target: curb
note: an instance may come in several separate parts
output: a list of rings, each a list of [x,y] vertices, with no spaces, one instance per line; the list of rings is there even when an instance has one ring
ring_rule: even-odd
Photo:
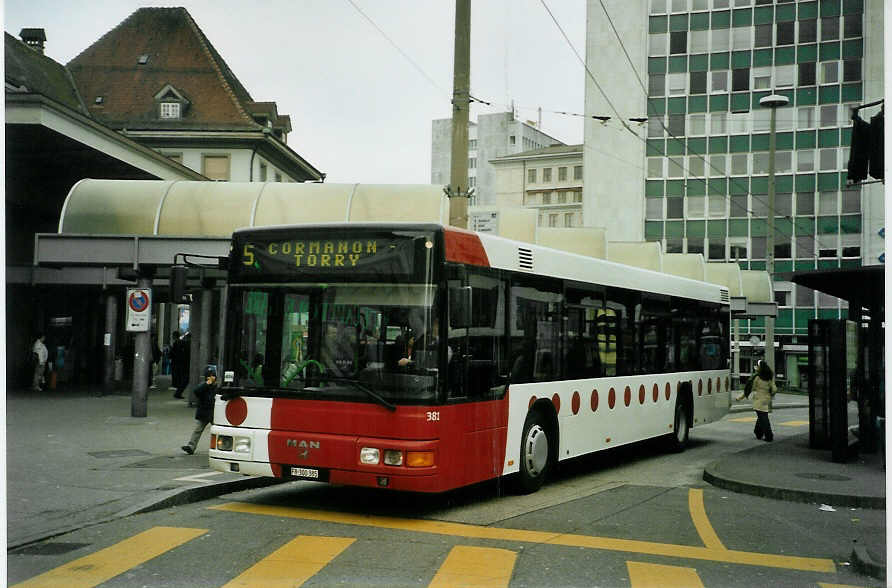
[[[851,557],[852,563],[855,570],[860,573],[883,581],[886,579],[886,569],[885,564],[878,561],[873,557],[869,550],[864,547],[855,545]]]
[[[859,496],[818,492],[776,487],[763,486],[719,476],[709,471],[719,463],[714,462],[704,469],[703,480],[715,486],[740,493],[786,501],[808,503],[824,503],[853,508],[863,508],[877,510],[884,510],[886,503],[885,497],[869,496]]]
[[[129,507],[114,514],[88,521],[61,527],[57,529],[30,536],[15,543],[7,543],[7,554],[23,547],[85,528],[121,519],[129,516],[202,501],[228,493],[265,487],[285,483],[282,479],[246,476],[245,478],[193,487],[181,488],[163,492],[155,498],[146,501],[138,505]]]
[[[799,408],[809,408],[809,404],[807,402],[803,403],[789,403],[772,406],[773,411],[777,410]],[[752,412],[753,410],[752,405],[741,405],[732,405],[729,410],[729,413]]]

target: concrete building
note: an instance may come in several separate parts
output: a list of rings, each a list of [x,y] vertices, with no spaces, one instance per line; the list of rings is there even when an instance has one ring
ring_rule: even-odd
[[[469,122],[469,163],[468,168],[469,186],[475,190],[471,205],[491,206],[496,204],[494,169],[489,162],[495,158],[564,143],[537,129],[535,123],[517,120],[511,112],[478,115],[477,122]],[[451,118],[433,120],[432,126],[431,184],[450,184],[451,148]]]
[[[538,227],[569,228],[582,226],[583,208],[583,154],[582,145],[558,145],[527,151],[490,160],[494,173],[495,206],[501,209],[521,207],[538,211]]]
[[[767,216],[775,215],[775,298],[779,306],[776,329],[778,371],[794,386],[806,386],[797,366],[807,363],[806,342],[808,319],[846,317],[846,303],[789,281],[792,271],[880,264],[884,208],[882,184],[846,185],[846,173],[851,135],[851,108],[883,97],[883,3],[879,0],[776,1],[772,0],[646,0],[633,6],[622,0],[587,1],[587,63],[591,73],[586,92],[586,114],[614,117],[605,124],[586,117],[584,158],[585,225],[605,226],[601,217],[608,214],[617,221],[607,226],[609,240],[647,240],[661,243],[666,252],[702,253],[708,261],[737,261],[743,269],[765,269]],[[759,106],[759,99],[773,92],[787,96],[790,104],[777,110],[776,198],[774,211],[767,210],[770,111]],[[764,329],[763,319],[744,322],[744,336],[760,347]],[[646,116],[646,127],[617,121]],[[861,111],[865,121],[879,112],[878,106]]]

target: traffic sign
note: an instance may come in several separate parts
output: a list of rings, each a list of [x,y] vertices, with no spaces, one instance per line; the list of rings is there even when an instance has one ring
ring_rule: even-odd
[[[151,311],[151,290],[147,288],[128,288],[126,292],[126,330],[130,332],[144,332],[149,331],[150,327]]]

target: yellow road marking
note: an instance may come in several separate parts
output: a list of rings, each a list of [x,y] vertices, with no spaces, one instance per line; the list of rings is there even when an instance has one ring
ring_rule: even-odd
[[[154,527],[113,545],[49,571],[17,585],[19,587],[50,587],[65,586],[69,588],[89,588],[105,582],[126,571],[197,537],[207,532],[206,529],[163,527]]]
[[[298,536],[226,584],[224,588],[245,587],[295,587],[300,586],[317,573],[354,542],[355,538]]]
[[[729,421],[736,422],[749,423],[754,422],[758,419],[755,417],[738,417],[740,418],[736,418],[728,419]]]
[[[516,553],[510,550],[480,547],[464,546],[459,545],[453,548],[429,585],[436,588],[447,588],[455,586],[508,587],[516,559]]]
[[[793,427],[804,426],[809,424],[809,420],[795,420],[779,423],[780,425]]]
[[[558,533],[481,526],[435,521],[320,511],[299,508],[240,503],[229,503],[209,508],[223,511],[305,519],[333,523],[483,539],[504,540],[645,554],[796,570],[834,573],[836,569],[833,561],[829,559],[778,555],[662,543]]]
[[[704,588],[696,569],[638,562],[626,561],[632,588]]]
[[[818,585],[821,588],[863,588],[859,586],[849,585],[837,584],[827,583],[823,583],[819,582]]]
[[[689,489],[689,508],[694,525],[702,541],[707,548],[724,550],[726,549],[719,539],[707,517],[703,500],[703,493],[702,489]]]

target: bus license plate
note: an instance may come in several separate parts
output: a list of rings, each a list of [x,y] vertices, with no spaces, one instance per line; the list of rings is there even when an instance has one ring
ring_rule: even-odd
[[[291,475],[297,477],[313,479],[319,479],[319,470],[315,469],[307,468],[291,467]]]

